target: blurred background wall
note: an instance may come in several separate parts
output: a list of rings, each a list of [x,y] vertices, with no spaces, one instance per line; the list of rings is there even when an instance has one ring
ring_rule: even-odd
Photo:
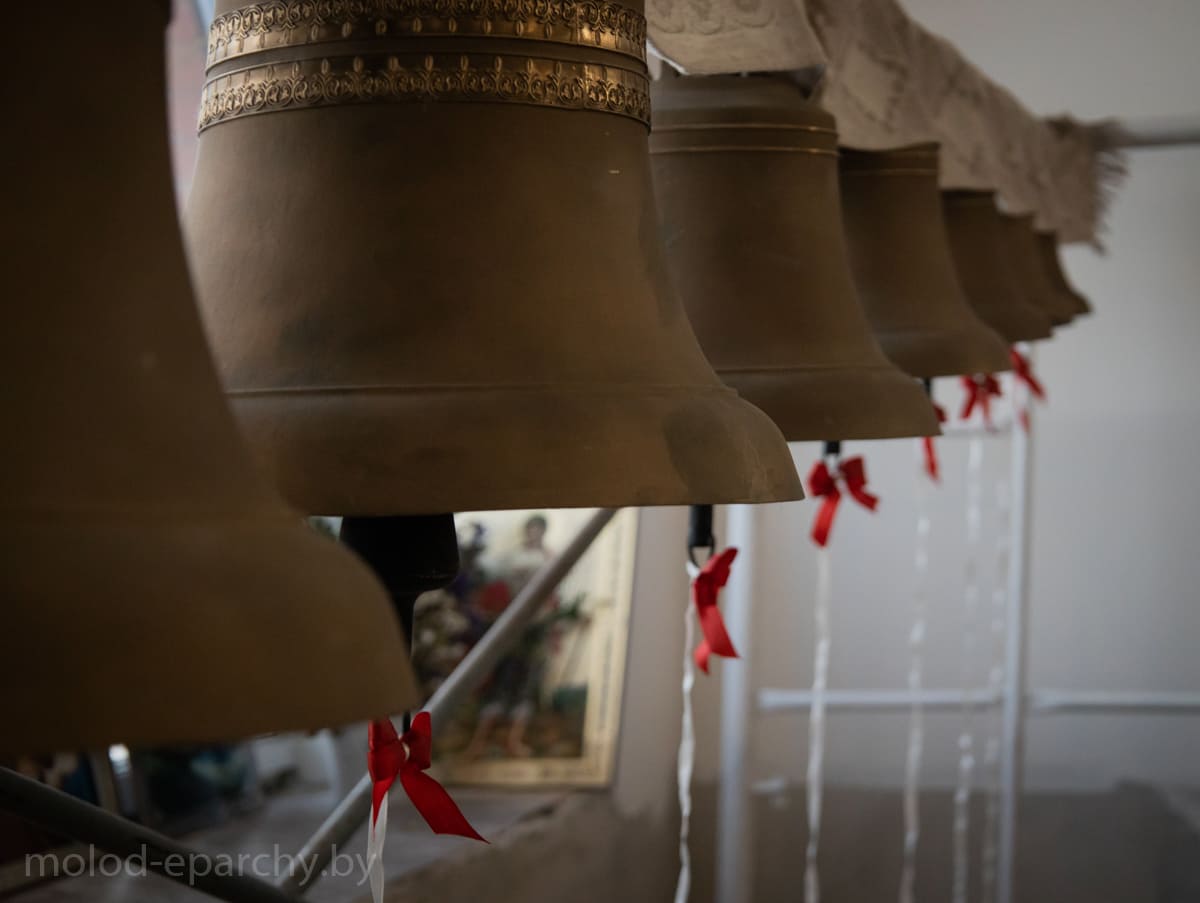
[[[1190,467],[1200,436],[1200,241],[1200,148],[1134,151],[1129,157],[1130,176],[1113,209],[1106,256],[1078,246],[1063,255],[1071,277],[1090,298],[1097,312],[1064,329],[1037,351],[1037,366],[1051,398],[1035,412],[1029,671],[1030,686],[1098,690],[1200,690],[1200,545],[1200,484]],[[1141,3],[1021,0],[909,0],[909,14],[948,39],[1038,113],[1141,118],[1193,111],[1200,66],[1193,44],[1200,33],[1200,4],[1170,0]],[[904,687],[913,592],[917,452],[912,441],[847,444],[845,452],[866,454],[871,485],[883,500],[874,516],[846,502],[834,530],[835,591],[831,688]],[[1025,778],[1030,789],[1099,789],[1125,778],[1200,785],[1200,718],[1142,715],[1066,715],[1030,719]],[[1009,473],[1008,440],[985,439],[982,589],[974,662],[964,668],[963,631],[965,438],[939,440],[944,485],[932,494],[931,595],[924,684],[928,687],[985,686],[990,657],[989,606],[997,521],[994,492]],[[811,683],[813,556],[807,534],[814,509],[806,503],[763,507],[759,515],[756,634],[742,640],[757,686],[805,687]],[[832,716],[828,736],[828,779],[838,783],[896,785],[902,781],[907,714]],[[752,740],[755,775],[803,779],[807,715],[759,718]],[[930,714],[924,775],[930,785],[953,784],[959,715]],[[703,717],[700,773],[711,778],[717,769],[716,719]],[[817,458],[819,447],[793,446],[802,472]],[[938,384],[937,395],[956,409],[957,386]],[[988,716],[976,718],[979,737],[991,729]]]

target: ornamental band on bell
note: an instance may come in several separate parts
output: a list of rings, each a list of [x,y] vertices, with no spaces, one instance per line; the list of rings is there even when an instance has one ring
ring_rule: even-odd
[[[616,3],[556,0],[281,0],[244,7],[216,17],[211,28],[208,47],[208,73],[200,113],[199,130],[227,120],[259,113],[345,104],[461,101],[511,103],[614,113],[649,124],[649,84],[645,61],[645,19],[634,10]],[[537,54],[514,53],[524,44]]]

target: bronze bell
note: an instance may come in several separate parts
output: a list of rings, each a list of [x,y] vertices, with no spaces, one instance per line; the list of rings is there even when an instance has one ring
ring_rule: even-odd
[[[191,293],[173,198],[166,124],[164,62],[165,3],[141,0],[118,16],[105,4],[22,4],[9,10],[13,34],[51,36],[63,65],[48,65],[43,41],[13,41],[3,61],[8,83],[23,87],[9,93],[8,116],[34,126],[4,145],[5,203],[2,252],[10,299],[0,352],[6,432],[4,467],[0,469],[0,588],[5,620],[0,636],[0,753],[233,738],[276,729],[310,728],[403,710],[417,700],[401,634],[381,587],[361,564],[285,509],[256,473],[223,399]]]
[[[996,205],[994,191],[950,190],[942,192],[943,208],[949,242],[957,273],[965,295],[977,315],[1010,343],[1045,339],[1052,335],[1051,322],[1045,311],[1031,302],[1022,292],[1010,266],[1004,228]]]
[[[1067,278],[1059,256],[1057,236],[1052,232],[1034,230],[1044,269],[1056,294],[1065,299],[1064,307],[1069,303],[1075,316],[1091,313],[1092,308],[1086,297],[1072,286]]]
[[[938,149],[936,144],[922,144],[891,150],[871,151],[842,148],[840,160],[841,192],[851,267],[867,315],[885,353],[906,372],[921,378],[1003,371],[1010,367],[1007,343],[975,315],[965,298],[954,267],[945,228],[938,185]]]
[[[1069,323],[1075,317],[1075,305],[1071,300],[1058,292],[1050,281],[1042,252],[1039,248],[1033,225],[1034,214],[1002,214],[1001,218],[1008,241],[1011,268],[1024,295],[1045,312],[1055,328]]]
[[[886,438],[937,434],[938,426],[931,404],[917,382],[890,363],[875,341],[854,291],[843,239],[838,194],[837,137],[832,116],[807,100],[793,81],[780,76],[668,78],[653,86],[654,126],[651,137],[655,187],[671,269],[702,347],[721,379],[772,417],[789,440]]]
[[[275,473],[285,498],[309,512],[380,516],[478,509],[772,501],[803,495],[783,437],[767,417],[721,384],[699,347],[668,277],[654,208],[647,146],[649,100],[642,4],[562,0],[512,6],[431,0],[271,4],[238,9],[236,0],[219,0],[210,39],[197,165],[187,222],[201,304],[228,393],[257,455]]]

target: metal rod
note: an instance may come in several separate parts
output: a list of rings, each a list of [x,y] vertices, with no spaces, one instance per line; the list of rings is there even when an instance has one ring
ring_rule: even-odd
[[[950,422],[942,424],[942,438],[959,437],[1005,437],[1013,431],[1013,419],[1006,417],[998,418],[989,426],[973,422]]]
[[[1183,691],[1082,691],[1051,689],[1035,689],[1026,694],[1026,707],[1028,715],[1087,714],[1200,714],[1200,693]],[[826,706],[830,711],[885,712],[905,710],[916,703],[933,710],[955,710],[961,706],[964,693],[962,689],[924,689],[916,694],[904,689],[827,690],[825,696]],[[763,714],[780,714],[805,710],[812,705],[812,692],[806,689],[761,688],[758,692],[758,711]],[[975,709],[999,706],[1006,700],[1003,693],[982,688],[968,691],[968,703]]]
[[[1010,552],[1005,633],[1004,669],[1002,690],[1003,702],[1000,724],[998,818],[996,841],[996,903],[1013,903],[1015,891],[1017,826],[1019,804],[1023,783],[1024,738],[1027,685],[1029,558],[1032,524],[1031,503],[1033,490],[1032,457],[1032,433],[1035,419],[1029,391],[1016,379],[1011,382],[1012,416],[1017,417],[1022,409],[1028,411],[1026,427],[1011,430],[1010,490],[1012,494]],[[1034,351],[1027,345],[1019,350],[1032,360]]]
[[[1200,114],[1189,116],[1147,119],[1140,121],[1111,121],[1098,124],[1091,128],[1097,145],[1105,149],[1128,149],[1200,145]]]
[[[616,513],[617,509],[598,509],[557,557],[542,567],[530,580],[492,626],[439,687],[424,708],[430,713],[435,734],[467,696],[478,687],[500,660],[518,642],[525,627],[546,600],[585,553]],[[280,883],[280,889],[301,895],[315,884],[337,847],[347,842],[367,820],[370,812],[372,781],[366,773],[305,844],[292,862],[303,867],[294,868]]]
[[[180,884],[230,903],[295,903],[293,896],[265,881],[238,874],[221,874],[233,868],[218,868],[218,857],[193,849],[155,832],[6,768],[0,768],[0,809],[53,833],[63,835],[128,860],[136,857],[140,866]]]
[[[1148,691],[1117,692],[1103,691],[1082,691],[1042,689],[1032,691],[1028,697],[1028,704],[1031,714],[1106,713],[1141,714],[1200,714],[1200,692]]]
[[[739,549],[737,565],[732,571],[724,602],[726,626],[741,655],[740,660],[721,669],[720,765],[718,777],[716,875],[716,903],[748,903],[752,899],[753,877],[753,826],[749,808],[749,739],[752,681],[750,667],[753,660],[753,603],[755,596],[757,507],[750,505],[731,505],[726,510],[727,543]]]
[[[869,689],[865,690],[826,690],[824,694],[825,706],[830,711],[884,712],[906,710],[918,703],[927,710],[958,711],[964,705],[964,691],[960,689],[926,689],[914,694],[911,690]],[[777,714],[807,710],[812,705],[813,693],[807,689],[762,688],[758,692],[758,712],[765,714]],[[966,702],[973,709],[996,707],[1002,703],[1001,695],[984,689],[967,691]]]

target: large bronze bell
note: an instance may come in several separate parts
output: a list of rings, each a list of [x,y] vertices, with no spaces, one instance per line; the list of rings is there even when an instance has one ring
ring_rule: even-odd
[[[783,438],[769,419],[721,384],[699,347],[668,277],[653,201],[648,152],[649,89],[641,3],[554,1],[542,4],[424,0],[368,0],[358,3],[267,3],[239,9],[236,0],[219,0],[210,43],[197,166],[187,221],[201,303],[228,393],[255,451],[276,476],[285,498],[307,511],[372,516],[518,507],[753,502],[799,498],[803,492]]]
[[[671,269],[702,347],[721,379],[774,419],[789,440],[886,438],[935,434],[939,430],[931,404],[917,382],[890,363],[879,348],[854,291],[845,249],[838,196],[837,139],[833,117],[806,99],[792,80],[777,76],[668,78],[653,85],[654,127],[651,136],[655,186]]]
[[[1031,302],[1022,292],[1010,266],[1006,238],[993,191],[951,190],[942,193],[943,206],[948,238],[958,277],[966,297],[978,316],[1010,343],[1046,339],[1052,334],[1052,325],[1045,311]]]
[[[950,252],[938,188],[938,147],[932,143],[889,150],[871,151],[843,148],[839,162],[842,198],[850,260],[855,281],[869,319],[885,353],[906,372],[921,378],[993,372],[1010,369],[1007,343],[975,315],[964,296]]]
[[[1033,227],[1034,214],[1002,214],[1001,218],[1008,243],[1010,266],[1023,294],[1045,312],[1055,328],[1069,323],[1075,317],[1075,305],[1070,299],[1058,292],[1050,281],[1042,251],[1038,247],[1037,237]]]
[[[12,119],[33,126],[4,144],[5,212],[1,246],[10,302],[0,350],[6,434],[0,480],[0,589],[5,623],[0,631],[0,753],[46,752],[123,742],[136,744],[232,738],[275,729],[308,728],[400,711],[417,701],[402,637],[382,589],[362,564],[286,510],[255,472],[222,395],[191,293],[173,198],[166,126],[163,38],[165,3],[140,0],[118,15],[106,4],[21,4],[9,10],[12,33],[53,39],[58,64],[48,65],[44,40],[12,41],[3,62]]]
[[[1056,233],[1036,230],[1035,235],[1043,266],[1051,286],[1059,296],[1065,299],[1065,305],[1069,304],[1075,316],[1091,313],[1092,307],[1086,297],[1071,285],[1062,266],[1059,253]]]

